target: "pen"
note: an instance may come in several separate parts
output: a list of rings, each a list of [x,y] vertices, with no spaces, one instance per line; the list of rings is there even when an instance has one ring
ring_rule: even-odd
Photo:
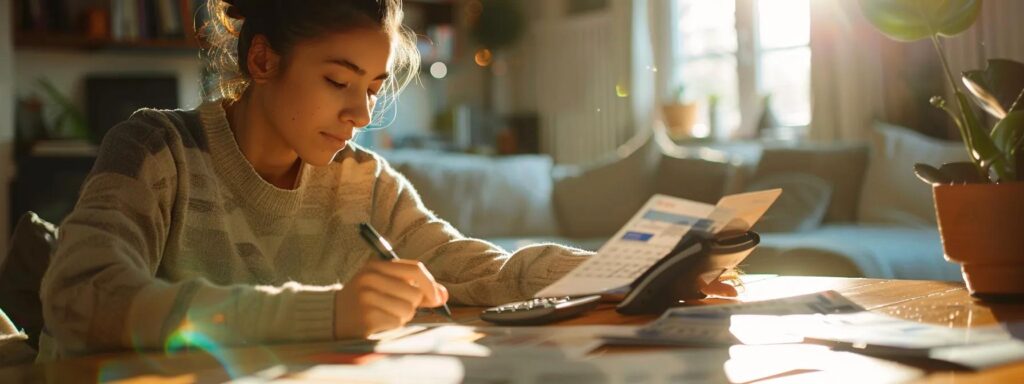
[[[392,247],[388,241],[379,234],[369,223],[364,222],[359,224],[361,236],[366,240],[377,253],[381,260],[390,261],[399,260],[399,258],[394,252]],[[454,321],[449,308],[445,302],[439,309],[449,320]]]

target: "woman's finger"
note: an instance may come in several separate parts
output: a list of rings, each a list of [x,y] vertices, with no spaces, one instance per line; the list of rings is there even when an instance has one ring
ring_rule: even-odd
[[[386,292],[379,291],[372,288],[368,288],[361,294],[366,296],[359,306],[368,310],[381,310],[391,315],[400,321],[399,326],[405,324],[413,318],[416,312],[417,303],[404,298],[397,297]]]
[[[411,285],[408,281],[374,271],[368,271],[355,278],[353,283],[371,289],[381,292],[385,292],[400,299],[414,303],[417,307],[423,300],[423,295],[420,289]]]
[[[725,283],[718,280],[714,280],[700,290],[707,295],[727,297],[734,297],[738,295],[738,293],[735,287],[731,285]]]
[[[422,305],[428,307],[435,307],[444,304],[434,286],[436,283],[433,277],[421,262],[413,260],[395,260],[388,262],[371,262],[368,267],[375,271],[397,278],[407,281],[416,287],[419,288],[424,298]]]
[[[364,319],[366,326],[364,338],[372,334],[397,328],[404,324],[401,319],[388,312],[376,307],[369,307],[365,309]]]
[[[442,303],[447,303],[447,302],[449,298],[449,293],[446,287],[440,284],[435,284],[436,290],[437,288],[439,298],[440,298]]]

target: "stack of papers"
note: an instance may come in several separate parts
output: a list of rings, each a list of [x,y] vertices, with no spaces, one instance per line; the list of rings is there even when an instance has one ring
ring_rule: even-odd
[[[675,345],[698,346],[763,345],[810,342],[870,355],[883,356],[928,358],[945,361],[975,369],[981,369],[1017,361],[1024,360],[1024,342],[1013,335],[1024,335],[1024,323],[1006,323],[986,327],[954,328],[916,322],[870,312],[834,291],[828,291],[813,294],[779,299],[728,305],[673,308],[667,311],[660,318],[629,335],[605,335],[606,343],[614,345]]]
[[[863,308],[833,290],[812,294],[773,300],[722,305],[683,307],[669,309],[657,320],[637,330],[636,334],[625,337],[617,335],[609,335],[605,337],[610,344],[675,345],[730,345],[742,343],[755,344],[767,344],[785,342],[801,342],[801,338],[788,333],[775,332],[755,326],[747,333],[739,336],[734,328],[734,319],[739,315],[752,314],[769,315],[820,314],[860,312]]]

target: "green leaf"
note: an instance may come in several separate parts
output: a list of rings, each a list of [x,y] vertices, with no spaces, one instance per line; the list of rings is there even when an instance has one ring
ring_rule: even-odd
[[[970,156],[980,168],[983,175],[989,174],[989,169],[995,170],[1000,179],[1005,179],[1005,158],[998,148],[994,143],[992,139],[982,127],[981,123],[971,106],[966,96],[961,92],[956,92],[957,99],[959,107],[962,113],[962,118],[964,125],[964,130],[968,135],[964,139],[971,151]]]
[[[60,131],[66,120],[70,125],[70,132],[65,132],[70,134],[70,138],[89,138],[89,131],[84,113],[77,107],[71,99],[62,94],[50,81],[44,78],[38,78],[37,82],[51,100],[58,105],[61,111],[56,120],[56,128]]]
[[[994,144],[1004,155],[1008,169],[1007,180],[1014,180],[1018,178],[1020,169],[1016,167],[1018,162],[1016,157],[1021,154],[1020,149],[1024,144],[1024,111],[1013,111],[995,125],[992,132],[992,140]]]
[[[992,140],[995,146],[1004,152],[1008,152],[1021,145],[1021,141],[1024,140],[1024,111],[1015,111],[1010,113],[1003,119],[996,124],[992,132]]]
[[[974,101],[985,110],[997,118],[1001,119],[1005,117],[1010,108],[1024,89],[1024,64],[1012,60],[998,59],[991,59],[984,70],[976,70],[964,72],[962,76],[962,81],[973,96]]]
[[[859,0],[862,12],[869,22],[885,35],[895,40],[904,41],[914,41],[937,35],[949,37],[960,33],[968,29],[976,20],[981,10],[982,0]]]

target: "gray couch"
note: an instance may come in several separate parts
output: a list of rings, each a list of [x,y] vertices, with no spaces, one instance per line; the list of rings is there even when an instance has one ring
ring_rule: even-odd
[[[872,139],[866,143],[818,145],[773,144],[756,142],[675,145],[657,133],[634,140],[606,159],[583,166],[553,166],[549,157],[537,155],[495,157],[410,150],[382,151],[382,155],[411,181],[423,198],[426,206],[468,235],[483,238],[509,250],[540,242],[555,242],[591,250],[598,249],[655,192],[714,204],[724,194],[782,186],[784,193],[755,228],[762,236],[762,243],[741,267],[746,273],[759,273],[913,279],[961,280],[958,266],[944,260],[931,203],[930,188],[912,176],[914,162],[939,163],[963,159],[963,145],[936,141],[899,127],[878,123],[872,129]]]

